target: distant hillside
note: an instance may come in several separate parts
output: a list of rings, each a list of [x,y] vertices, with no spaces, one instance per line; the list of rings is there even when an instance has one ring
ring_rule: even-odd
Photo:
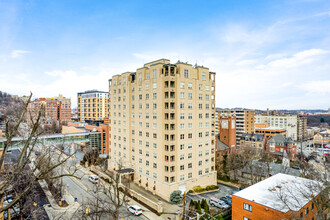
[[[11,113],[10,112],[19,110],[22,105],[22,100],[19,99],[14,97],[8,93],[0,91],[0,123],[2,123],[6,118],[7,114]]]
[[[307,125],[313,127],[317,127],[317,126],[321,124],[319,123],[325,122],[329,124],[330,126],[330,115],[311,115],[307,116]]]
[[[22,102],[19,99],[11,97],[13,96],[5,92],[0,91],[0,108],[4,108],[8,106],[13,103],[17,103]]]

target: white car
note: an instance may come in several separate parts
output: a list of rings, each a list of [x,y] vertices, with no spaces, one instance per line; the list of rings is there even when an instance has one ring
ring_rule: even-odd
[[[214,206],[218,208],[224,209],[229,207],[231,207],[227,205],[224,201],[217,199],[213,197],[211,198],[210,198],[209,202],[211,206]]]
[[[138,216],[138,215],[142,215],[142,208],[136,205],[132,205],[127,207],[128,208],[128,212],[129,210],[133,215]]]
[[[98,183],[99,179],[100,178],[96,175],[90,175],[89,177],[89,181],[95,184]]]

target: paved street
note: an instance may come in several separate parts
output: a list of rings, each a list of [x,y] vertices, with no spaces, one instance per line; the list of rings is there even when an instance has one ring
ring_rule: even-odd
[[[68,193],[74,198],[77,198],[77,200],[80,205],[86,204],[96,198],[96,194],[97,188],[95,184],[91,183],[88,179],[89,176],[87,175],[79,169],[76,169],[75,165],[79,160],[72,159],[68,161],[63,165],[63,174],[68,173],[67,174],[75,172],[74,175],[80,178],[68,176],[63,177],[63,184]],[[128,211],[126,207],[122,207],[120,210],[120,217],[127,219],[148,219],[144,215],[138,216],[134,216]],[[107,199],[105,195],[99,192],[99,196],[103,199]],[[58,167],[58,172],[60,169]]]

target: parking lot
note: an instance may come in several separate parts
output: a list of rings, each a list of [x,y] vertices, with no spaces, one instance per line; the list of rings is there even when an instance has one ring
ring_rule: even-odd
[[[218,184],[219,188],[219,191],[206,192],[204,193],[194,195],[192,194],[187,194],[187,201],[189,204],[190,200],[195,200],[193,201],[199,200],[206,199],[209,204],[209,199],[212,197],[214,197],[218,199],[222,197],[228,196],[233,194],[239,190],[236,188],[227,186],[222,184]]]

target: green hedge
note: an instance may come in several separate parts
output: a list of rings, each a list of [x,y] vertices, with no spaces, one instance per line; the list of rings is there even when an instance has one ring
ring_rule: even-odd
[[[204,188],[203,188],[199,185],[194,187],[193,186],[193,191],[198,193],[202,192],[207,191],[218,189],[220,188],[216,185],[213,185],[207,186]],[[191,193],[191,189],[188,193]]]

